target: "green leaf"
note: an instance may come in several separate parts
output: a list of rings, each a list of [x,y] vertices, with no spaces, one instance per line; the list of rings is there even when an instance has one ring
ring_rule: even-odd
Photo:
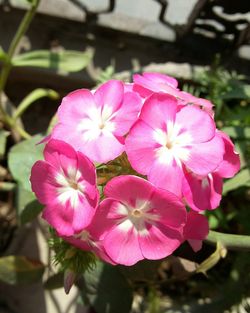
[[[41,135],[37,135],[29,139],[21,142],[13,146],[10,150],[8,157],[8,165],[12,175],[17,182],[19,182],[23,189],[28,190],[26,191],[31,191],[30,181],[29,181],[31,169],[34,163],[38,160],[43,159],[42,149],[43,151],[43,145],[36,145],[43,138]]]
[[[132,303],[132,290],[129,286],[123,275],[119,271],[117,267],[102,263],[103,262],[97,262],[96,268],[94,270],[88,271],[84,274],[85,286],[83,292],[83,296],[87,297],[88,300],[97,313],[126,313],[130,312]]]
[[[83,69],[88,65],[92,58],[92,53],[88,51],[84,52],[74,51],[64,51],[54,52],[46,50],[37,50],[35,51],[29,52],[18,55],[13,58],[12,62],[13,66],[23,66],[40,67],[65,72],[75,72],[79,71]]]
[[[246,167],[245,169],[241,170],[237,175],[232,178],[227,180],[224,184],[223,189],[223,193],[224,195],[230,191],[243,186],[250,186],[250,176],[249,171]]]
[[[229,91],[227,92],[223,95],[220,96],[224,99],[244,99],[249,100],[250,96],[250,85],[246,84],[239,84],[235,86]]]
[[[4,158],[3,157],[5,153],[6,148],[6,144],[7,138],[9,134],[9,132],[2,129],[0,129],[0,158]]]
[[[28,284],[40,281],[42,277],[45,268],[43,264],[39,261],[30,259],[24,256],[15,256],[11,255],[11,256],[0,257],[0,280],[6,283],[11,285]]]
[[[250,139],[250,126],[246,127],[240,126],[229,126],[227,127],[223,127],[222,130],[223,131],[229,135],[231,137],[235,139]]]
[[[32,200],[34,201],[29,202],[23,209],[20,214],[20,220],[21,224],[25,224],[34,220],[39,214],[43,209],[44,207],[45,206],[41,204],[36,200]]]

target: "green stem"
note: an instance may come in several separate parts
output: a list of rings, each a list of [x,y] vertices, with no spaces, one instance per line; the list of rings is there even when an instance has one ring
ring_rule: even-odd
[[[41,0],[34,0],[31,5],[30,9],[26,13],[10,45],[7,55],[7,59],[3,66],[0,77],[0,113],[2,116],[3,120],[9,127],[13,127],[13,122],[11,117],[6,113],[2,106],[2,93],[5,88],[8,77],[12,66],[11,61],[14,54],[17,46],[19,42],[23,36],[26,32],[33,18],[40,1]]]
[[[227,249],[229,250],[244,251],[250,251],[250,236],[244,235],[238,235],[222,233],[210,230],[209,234],[206,240],[205,240],[208,244],[215,245],[219,242]]]
[[[13,116],[14,121],[16,121],[29,107],[32,104],[36,101],[44,97],[48,97],[54,100],[58,99],[59,97],[58,93],[53,90],[49,89],[45,89],[39,88],[34,90],[23,99],[17,108]]]

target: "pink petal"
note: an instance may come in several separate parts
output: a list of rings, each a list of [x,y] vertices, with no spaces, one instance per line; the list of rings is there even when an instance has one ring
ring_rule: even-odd
[[[142,100],[136,93],[128,92],[124,94],[124,97],[122,105],[118,111],[116,113],[113,119],[111,120],[115,123],[115,127],[114,134],[118,136],[122,136],[126,134],[137,119],[142,106]]]
[[[198,108],[193,106],[186,106],[177,113],[176,118],[176,124],[181,128],[180,133],[186,132],[191,138],[190,143],[198,143],[205,142],[210,140],[214,137],[215,133],[215,124],[213,120],[210,115]]]
[[[147,212],[151,214],[155,214],[159,217],[157,223],[158,224],[164,225],[167,227],[176,228],[181,229],[186,222],[186,209],[181,199],[171,192],[167,190],[160,189],[156,188],[150,200],[152,209]]]
[[[146,100],[143,106],[141,111],[140,118],[142,120],[155,130],[157,128],[162,130],[166,130],[167,123],[169,122],[173,124],[175,120],[177,109],[177,100],[173,97],[167,94],[161,93],[155,93]]]
[[[156,160],[157,156],[156,153],[157,149],[161,146],[154,137],[155,131],[149,126],[144,122],[142,120],[138,120],[132,128],[126,139],[125,143],[126,147],[126,151],[129,160],[133,168],[137,171],[142,174],[147,175],[150,170],[152,163]]]
[[[216,169],[223,160],[224,150],[224,144],[221,138],[216,135],[213,139],[207,142],[198,144],[194,144],[190,146],[190,153],[188,158],[183,161],[187,167],[189,169],[196,174],[205,176]]]
[[[194,251],[199,251],[196,249],[201,248],[201,244],[196,241],[201,241],[205,239],[207,236],[209,232],[209,227],[208,222],[205,216],[197,213],[193,211],[190,211],[187,216],[187,221],[186,225],[184,229],[184,237],[187,241],[191,240],[191,246],[194,247]]]
[[[166,227],[165,225],[164,227],[157,225],[158,226],[152,225],[148,225],[147,233],[139,234],[139,242],[142,253],[144,258],[154,260],[163,258],[173,253],[179,246],[182,243],[183,239],[180,231]]]
[[[64,124],[71,125],[71,127],[82,120],[83,117],[87,117],[92,114],[90,113],[93,111],[97,110],[98,106],[98,103],[96,103],[92,94],[89,90],[85,89],[81,89],[74,91],[69,94],[65,97],[64,97],[60,106],[58,110],[58,114],[59,122],[63,123]],[[99,107],[100,111],[101,107]]]
[[[135,206],[136,199],[142,199],[149,200],[151,197],[154,190],[154,186],[144,179],[136,176],[128,175],[123,175],[114,178],[108,182],[104,190],[105,196],[130,205]]]
[[[75,151],[70,145],[63,141],[59,140],[51,139],[47,145],[45,147],[44,152],[44,156],[45,160],[55,168],[59,170],[63,169],[66,174],[68,169],[70,167],[76,168],[78,167],[77,156]]]
[[[117,137],[115,136],[111,133],[105,132],[101,132],[99,136],[92,140],[85,141],[82,147],[82,152],[93,161],[95,162],[102,163],[106,163],[109,161],[114,159],[120,155],[125,149],[125,147],[123,143],[124,139],[121,137]]]
[[[225,152],[223,157],[223,161],[221,162],[219,166],[216,170],[216,173],[222,177],[227,178],[233,177],[240,169],[240,157],[238,153],[236,152],[234,148],[235,148],[233,143],[227,135],[221,131],[219,131],[218,134],[222,139],[224,143],[225,147]]]
[[[118,201],[111,199],[104,199],[100,204],[97,209],[92,221],[88,228],[88,229],[94,238],[99,241],[99,240],[103,240],[107,233],[111,230],[118,220],[122,219],[125,216],[119,211],[121,203]]]
[[[116,112],[120,107],[122,103],[124,92],[124,87],[122,82],[117,80],[109,80],[109,81],[105,83],[98,87],[94,94],[95,101],[103,108],[108,107],[112,113]]]
[[[141,96],[148,96],[154,92],[162,92],[167,93],[171,95],[176,96],[179,94],[179,90],[175,88],[171,83],[176,84],[175,83],[172,79],[170,85],[169,80],[168,78],[165,80],[160,79],[159,81],[159,77],[155,80],[156,79],[150,79],[144,75],[135,74],[133,77],[134,83],[134,89],[135,91],[140,93],[140,87],[142,92]],[[148,94],[144,91],[149,90]],[[136,87],[139,86],[139,88]],[[152,78],[152,74],[151,77]]]
[[[191,173],[186,173],[185,178],[183,182],[183,194],[188,204],[193,210],[197,211],[208,210],[212,210],[218,207],[222,196],[222,189],[223,181],[221,177],[214,173],[208,175],[208,176],[201,178],[197,177]]]
[[[89,225],[93,217],[96,209],[92,207],[85,201],[80,202],[78,207],[73,208],[67,202],[65,205],[59,204],[47,205],[43,212],[42,216],[52,227],[56,229],[60,236],[71,236],[75,234],[80,232]]]
[[[143,76],[148,79],[157,83],[164,84],[166,84],[171,85],[171,86],[176,88],[178,85],[178,81],[174,78],[170,76],[163,74],[151,72],[147,72],[143,73]]]
[[[31,176],[30,178],[32,191],[34,192],[39,201],[43,204],[47,205],[47,204],[56,202],[57,195],[56,190],[55,173],[56,173],[52,166],[47,163],[44,161],[37,161],[33,166],[31,170]]]
[[[171,192],[172,192],[178,196],[181,196],[181,190],[182,186],[183,174],[182,167],[178,165],[174,159],[172,159],[168,164],[166,163],[162,163],[158,160],[154,161],[154,162],[151,167],[150,171],[148,175],[148,180],[153,183],[156,187],[159,187],[167,190]]]
[[[137,233],[132,225],[124,225],[125,222],[118,225],[114,226],[110,232],[105,236],[103,243],[104,248],[109,257],[117,263],[128,266],[133,265],[144,258],[143,257],[140,247]]]
[[[202,240],[198,240],[190,239],[188,240],[187,240],[194,252],[198,252],[202,247]]]

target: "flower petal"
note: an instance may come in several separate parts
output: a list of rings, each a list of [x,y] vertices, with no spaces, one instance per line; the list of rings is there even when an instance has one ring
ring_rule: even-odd
[[[183,194],[188,204],[193,210],[197,211],[208,210],[212,210],[218,207],[222,196],[222,189],[223,181],[221,177],[214,173],[208,175],[208,176],[201,178],[197,177],[191,173],[186,173],[183,182]]]
[[[78,167],[78,163],[76,151],[68,144],[65,142],[61,140],[51,139],[47,145],[45,147],[44,152],[44,156],[45,160],[55,168],[60,171],[62,170],[66,173],[67,173],[69,168],[76,168]]]
[[[57,185],[55,179],[56,172],[51,165],[47,163],[44,161],[37,161],[33,166],[31,170],[31,176],[30,178],[32,191],[36,194],[36,196],[41,203],[47,205],[47,204],[56,202],[57,197],[56,188]]]
[[[114,122],[115,125],[114,134],[118,136],[122,136],[126,134],[137,119],[142,106],[142,101],[140,97],[135,93],[131,92],[127,92],[124,94],[124,98],[122,104],[122,105],[115,115],[111,122]]]
[[[103,241],[103,245],[105,250],[109,257],[117,263],[122,264],[128,266],[133,265],[144,258],[143,257],[140,247],[137,233],[134,228],[132,223],[128,220],[127,220],[119,225],[114,226],[110,232],[106,236]]]
[[[219,131],[218,134],[222,139],[224,143],[225,147],[225,152],[223,157],[223,161],[221,162],[219,166],[216,170],[216,173],[222,177],[227,178],[233,177],[240,169],[240,158],[239,154],[235,151],[235,148],[233,143],[227,135],[221,131]]]
[[[209,232],[209,227],[207,219],[205,216],[193,211],[190,211],[187,216],[187,222],[184,228],[184,238],[189,241],[191,245],[195,252],[199,250],[201,247],[201,243],[198,242],[204,240],[207,236]]]
[[[187,167],[189,169],[193,172],[198,175],[203,175],[205,176],[216,169],[223,160],[224,150],[224,144],[221,138],[216,135],[213,139],[207,142],[203,143],[190,145],[190,150],[189,157],[184,160],[183,161]]]
[[[69,125],[74,125],[79,122],[85,117],[94,117],[94,113],[98,110],[98,105],[95,101],[94,97],[90,91],[86,89],[81,89],[74,91],[69,94],[63,98],[62,102],[58,110],[58,118],[61,123]],[[99,107],[99,110],[101,110],[101,107]]]
[[[155,137],[157,136],[157,138],[161,136],[161,133],[155,131],[148,125],[142,120],[138,120],[134,125],[130,131],[127,137],[125,143],[126,147],[126,151],[129,160],[133,168],[140,173],[145,175],[149,172],[153,162],[156,160],[157,156],[156,152],[161,145]]]
[[[176,162],[173,158],[168,162],[164,162],[164,163],[159,160],[154,161],[154,162],[151,167],[150,171],[148,175],[148,180],[154,184],[157,187],[165,189],[177,195],[177,196],[181,196],[181,190],[182,186],[183,174],[182,167],[176,163]]]
[[[154,186],[144,179],[136,176],[128,175],[123,175],[114,178],[108,182],[104,190],[105,196],[130,205],[134,207],[136,206],[136,199],[145,200],[150,200],[151,196],[154,191]]]
[[[117,80],[109,80],[109,81],[105,83],[98,87],[96,91],[94,93],[95,102],[101,106],[102,108],[102,113],[103,115],[104,111],[109,111],[110,115],[111,115],[119,109],[122,103],[124,92],[124,87],[122,82]]]
[[[177,100],[170,95],[162,93],[155,93],[146,100],[142,108],[141,113],[139,117],[142,120],[148,125],[154,129],[158,129],[166,131],[168,122],[173,125],[176,117],[177,107]]]
[[[144,258],[154,260],[163,258],[173,253],[179,246],[182,243],[183,239],[180,231],[163,226],[157,225],[158,226],[152,225],[148,225],[147,229],[147,233],[139,234],[139,242],[142,253]]]
[[[114,136],[111,132],[103,131],[96,138],[85,141],[83,145],[83,153],[91,159],[92,161],[100,163],[106,163],[109,161],[114,159],[120,155],[124,151],[125,147],[123,143],[123,138]]]
[[[188,133],[190,138],[190,143],[198,143],[205,142],[210,140],[214,137],[215,133],[215,124],[213,120],[209,114],[202,110],[196,107],[192,106],[184,106],[177,114],[175,123],[180,127],[180,133]]]

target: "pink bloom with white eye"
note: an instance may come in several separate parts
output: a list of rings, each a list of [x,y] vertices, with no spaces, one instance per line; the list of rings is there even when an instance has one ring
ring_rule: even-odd
[[[58,123],[53,130],[51,136],[53,138],[63,140],[72,145],[78,151],[82,152],[93,161],[105,163],[119,156],[124,150],[124,135],[126,135],[130,128],[137,118],[142,105],[142,100],[135,92],[124,92],[124,85],[121,81],[110,80],[96,89],[93,93],[86,89],[76,90],[64,98],[58,110]]]
[[[184,240],[187,240],[190,245],[195,252],[199,251],[202,247],[202,242],[207,236],[209,232],[209,225],[206,217],[193,211],[191,211],[187,213],[187,220],[186,224],[184,228]]]
[[[142,98],[145,98],[156,92],[161,92],[168,93],[176,97],[179,93],[179,89],[177,88],[178,84],[178,81],[174,78],[163,74],[150,72],[146,72],[142,74],[143,75],[137,74],[133,75],[133,79],[134,83],[133,90],[138,93],[139,93]]]
[[[136,176],[129,175],[116,177],[109,181],[105,188],[104,193],[107,198],[101,202],[95,217],[100,222],[96,228],[96,234],[102,242],[106,252],[115,263],[126,265],[132,265],[143,259],[161,259],[171,254],[180,245],[183,240],[182,234],[186,219],[186,211],[184,206],[178,197],[166,190],[158,189],[149,182]]]
[[[239,171],[240,167],[240,161],[239,154],[235,150],[234,145],[230,139],[226,134],[221,131],[217,131],[216,136],[222,139],[224,144],[225,151],[223,155],[223,160],[215,170],[211,173],[206,176],[202,176],[200,177],[190,172],[185,174],[182,190],[186,201],[191,208],[196,211],[206,210],[210,210],[214,209],[218,207],[222,196],[222,192],[223,178],[228,178],[232,177]]]
[[[43,217],[61,236],[70,236],[81,231],[89,225],[95,213],[99,198],[99,195],[96,184],[96,175],[95,168],[91,161],[81,153],[76,151],[68,144],[62,141],[52,139],[45,147],[44,152],[45,161],[38,161],[33,165],[30,178],[32,189],[41,203],[45,205],[43,213]]]
[[[137,121],[131,129],[126,141],[126,150],[130,163],[135,170],[143,175],[147,175],[149,180],[158,187],[164,188],[181,196],[183,175],[184,168],[200,176],[205,176],[214,171],[223,160],[224,148],[223,140],[219,137],[215,135],[215,124],[210,115],[196,107],[192,106],[185,106],[179,110],[177,100],[168,94],[158,93],[151,96],[146,100]]]

